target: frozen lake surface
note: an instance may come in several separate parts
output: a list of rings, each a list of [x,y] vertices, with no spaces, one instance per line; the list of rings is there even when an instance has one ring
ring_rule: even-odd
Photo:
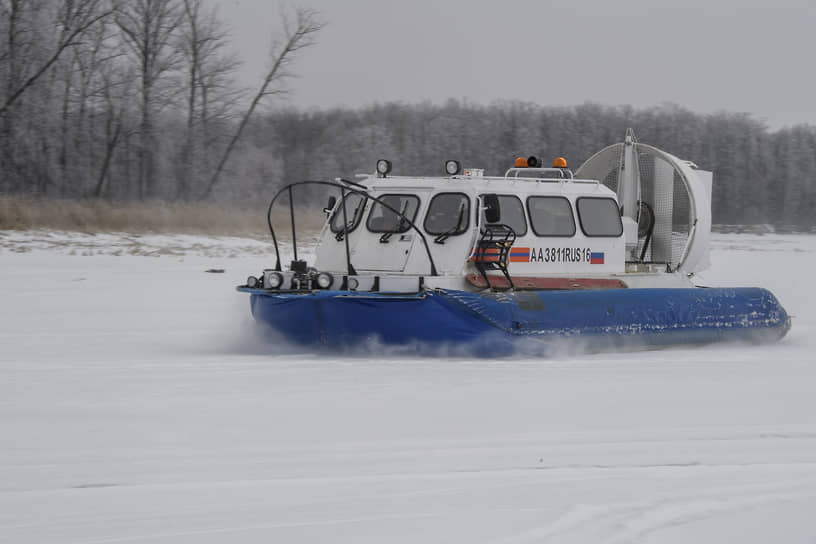
[[[586,355],[560,359],[415,359],[374,352],[364,357],[331,359],[260,342],[249,314],[248,298],[233,287],[273,263],[268,243],[241,239],[0,231],[0,543],[402,542],[561,543],[816,542],[816,286],[816,235],[715,235],[711,269],[700,276],[700,284],[768,287],[794,317],[793,329],[781,343],[763,346],[722,346]]]

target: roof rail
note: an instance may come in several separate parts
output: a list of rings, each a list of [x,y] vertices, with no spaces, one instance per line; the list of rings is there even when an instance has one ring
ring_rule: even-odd
[[[514,168],[507,169],[504,178],[522,178],[540,180],[573,180],[573,174],[571,170],[564,168]]]

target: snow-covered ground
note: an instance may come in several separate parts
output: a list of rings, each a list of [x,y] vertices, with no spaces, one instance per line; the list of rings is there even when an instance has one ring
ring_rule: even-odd
[[[405,359],[372,352],[368,357],[330,359],[264,343],[256,337],[246,298],[233,287],[271,263],[269,244],[250,240],[165,236],[86,235],[48,232],[0,232],[0,543],[409,542],[608,542],[816,542],[816,477],[816,236],[715,235],[712,268],[700,280],[711,285],[760,285],[772,289],[794,318],[793,329],[781,343],[757,347],[722,346],[589,355],[557,360]]]

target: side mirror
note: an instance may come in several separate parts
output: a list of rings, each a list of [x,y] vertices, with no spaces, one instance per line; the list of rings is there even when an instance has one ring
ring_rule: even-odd
[[[488,223],[496,223],[500,222],[501,218],[499,199],[496,194],[487,194],[482,197],[485,215],[485,218]]]
[[[334,196],[330,196],[328,200],[327,207],[323,209],[323,212],[327,214],[327,215],[331,213],[335,206],[338,199]]]

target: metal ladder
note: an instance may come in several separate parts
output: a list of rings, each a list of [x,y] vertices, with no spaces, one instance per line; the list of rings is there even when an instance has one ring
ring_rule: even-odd
[[[511,290],[515,288],[507,269],[511,247],[515,241],[516,237],[515,231],[509,226],[502,224],[485,226],[483,233],[476,245],[475,250],[471,259],[477,269],[481,274],[489,288],[493,288],[487,274],[487,270],[500,270],[508,282]]]

